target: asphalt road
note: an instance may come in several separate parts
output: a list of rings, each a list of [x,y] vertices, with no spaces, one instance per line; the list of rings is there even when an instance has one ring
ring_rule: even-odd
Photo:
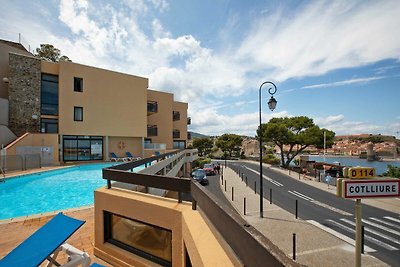
[[[272,199],[273,203],[295,215],[296,209],[296,199],[298,204],[298,215],[301,219],[315,222],[353,239],[355,238],[355,231],[354,216],[355,202],[351,200],[340,198],[335,195],[311,186],[305,183],[298,181],[270,168],[263,167],[263,174],[264,178],[263,183],[264,198],[269,199],[270,195],[270,189],[272,189]],[[400,266],[400,215],[398,214],[363,204],[362,205],[362,216],[365,233],[365,245],[377,251],[369,253],[392,266]],[[249,186],[254,189],[255,182],[259,192],[259,166],[249,163],[238,161],[236,162],[229,162],[228,166],[235,170],[239,169],[247,179]],[[219,199],[224,200],[230,205],[220,188],[218,178],[213,176],[209,177],[210,183],[207,188],[216,195]]]

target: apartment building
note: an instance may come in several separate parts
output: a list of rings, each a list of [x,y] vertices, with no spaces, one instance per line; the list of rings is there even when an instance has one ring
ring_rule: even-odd
[[[43,164],[81,161],[108,160],[111,151],[120,157],[125,157],[127,151],[136,156],[146,157],[158,152],[162,153],[171,150],[186,147],[187,137],[187,103],[175,102],[173,94],[148,89],[149,79],[66,61],[54,62],[44,61],[36,58],[16,43],[8,42],[1,42],[0,60],[2,81],[0,88],[2,123],[9,131],[8,138],[3,138],[7,130],[3,129],[1,143],[5,148],[2,154],[13,155],[41,152]]]

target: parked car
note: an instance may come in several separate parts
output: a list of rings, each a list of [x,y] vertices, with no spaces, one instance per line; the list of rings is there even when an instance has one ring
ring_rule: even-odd
[[[204,186],[209,184],[209,182],[206,176],[207,176],[205,171],[202,169],[197,169],[191,173],[191,177],[196,181],[197,181],[202,185]]]
[[[207,175],[215,175],[214,164],[204,164],[203,170],[204,170]]]

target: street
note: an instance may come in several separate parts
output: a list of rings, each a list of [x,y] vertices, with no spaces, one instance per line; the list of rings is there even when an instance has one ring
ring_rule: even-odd
[[[270,192],[272,192],[272,199],[273,203],[295,215],[296,209],[296,199],[298,206],[298,216],[302,219],[341,238],[345,236],[349,239],[354,240],[355,236],[354,210],[355,206],[355,202],[351,200],[339,198],[334,194],[324,191],[292,178],[282,173],[271,168],[264,167],[263,172],[264,176],[263,185],[264,197],[269,200]],[[362,219],[365,231],[365,251],[372,255],[393,266],[400,266],[400,218],[398,214],[363,204],[362,207]],[[234,170],[239,170],[247,180],[248,186],[254,189],[255,183],[259,193],[259,168],[256,164],[239,161],[227,163]],[[210,184],[207,188],[219,198],[229,203],[220,188],[218,176],[209,176]],[[336,190],[333,185],[331,190]]]

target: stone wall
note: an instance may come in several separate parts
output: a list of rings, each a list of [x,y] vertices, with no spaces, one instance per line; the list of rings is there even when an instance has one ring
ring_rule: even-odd
[[[40,132],[40,100],[41,78],[41,60],[33,57],[10,53],[9,56],[9,65],[10,69],[9,78],[9,128],[18,136],[20,136],[26,132]]]

